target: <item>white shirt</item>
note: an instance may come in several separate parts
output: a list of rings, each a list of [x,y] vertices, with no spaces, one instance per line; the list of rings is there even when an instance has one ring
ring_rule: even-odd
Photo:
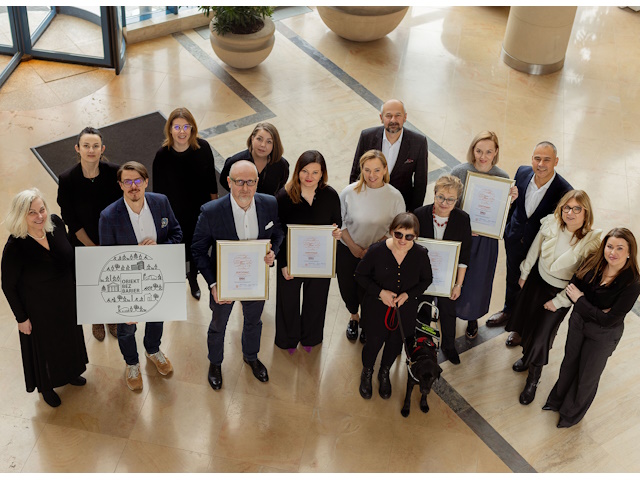
[[[145,198],[143,198],[143,206],[139,214],[137,214],[133,211],[125,200],[124,202],[128,211],[130,219],[138,244],[139,244],[145,239],[149,238],[157,242],[157,233],[154,220]]]
[[[390,175],[396,163],[403,137],[404,129],[402,129],[399,137],[395,143],[391,144],[387,138],[386,131],[383,131],[382,147],[381,149],[387,161],[387,168]]]
[[[231,194],[230,195],[231,204],[237,235],[240,240],[254,240],[258,238],[259,231],[255,198],[253,198],[249,207],[246,211],[239,206]]]
[[[546,183],[542,187],[538,188],[535,182],[535,173],[532,178],[527,188],[525,196],[525,208],[526,214],[528,218],[533,214],[541,202],[549,187],[554,180],[557,174],[554,170],[554,176]]]

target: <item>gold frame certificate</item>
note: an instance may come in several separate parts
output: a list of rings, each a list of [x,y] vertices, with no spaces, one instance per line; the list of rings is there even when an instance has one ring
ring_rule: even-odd
[[[468,172],[462,202],[462,209],[469,214],[472,232],[479,235],[501,240],[504,234],[507,218],[511,203],[510,189],[515,184],[515,180],[472,172]]]
[[[269,271],[264,259],[269,250],[269,240],[232,240],[224,241],[216,241],[217,263],[217,273],[216,278],[218,299],[226,301],[256,301],[268,299],[269,285]]]
[[[450,297],[455,281],[456,277],[461,246],[461,242],[418,238],[416,242],[426,248],[427,248],[432,270],[433,279],[431,284],[424,293],[425,295],[445,297]]]
[[[288,225],[287,238],[287,261],[289,274],[294,277],[331,278],[335,276],[336,253],[336,240],[332,234],[336,227],[329,225],[293,225]]]

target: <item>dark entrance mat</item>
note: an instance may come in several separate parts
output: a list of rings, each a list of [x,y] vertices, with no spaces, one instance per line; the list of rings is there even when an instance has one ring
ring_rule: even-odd
[[[166,119],[159,111],[106,126],[93,125],[102,132],[104,145],[106,145],[105,155],[110,162],[120,165],[130,161],[136,161],[145,165],[151,175],[153,160],[164,139],[163,131]],[[74,147],[78,136],[74,136],[32,148],[30,149],[57,182],[60,174],[78,162]],[[152,192],[152,179],[150,179],[148,190]]]

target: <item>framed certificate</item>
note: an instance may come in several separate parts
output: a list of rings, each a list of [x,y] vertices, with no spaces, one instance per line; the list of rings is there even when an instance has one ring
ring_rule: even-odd
[[[336,227],[329,225],[288,225],[287,240],[287,259],[289,274],[295,277],[331,278],[335,276],[336,250],[336,239],[331,236]]]
[[[459,257],[461,246],[461,242],[418,238],[416,242],[428,249],[428,253],[431,265],[433,279],[431,284],[424,293],[425,295],[449,297],[455,283]]]
[[[502,239],[510,206],[510,188],[515,184],[515,180],[472,172],[468,172],[462,202],[462,209],[469,214],[473,233],[491,238]]]
[[[216,241],[217,263],[217,291],[218,299],[227,301],[242,300],[254,301],[259,300],[268,300],[269,271],[264,259],[269,250],[269,240],[239,240],[237,241]]]

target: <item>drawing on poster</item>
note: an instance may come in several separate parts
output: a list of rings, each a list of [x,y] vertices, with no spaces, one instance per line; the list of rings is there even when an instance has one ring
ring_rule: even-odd
[[[129,251],[116,255],[109,259],[100,272],[99,281],[99,286],[102,297],[105,302],[117,306],[116,313],[123,316],[132,317],[145,314],[156,306],[162,297],[164,289],[163,275],[151,256],[140,252]]]

